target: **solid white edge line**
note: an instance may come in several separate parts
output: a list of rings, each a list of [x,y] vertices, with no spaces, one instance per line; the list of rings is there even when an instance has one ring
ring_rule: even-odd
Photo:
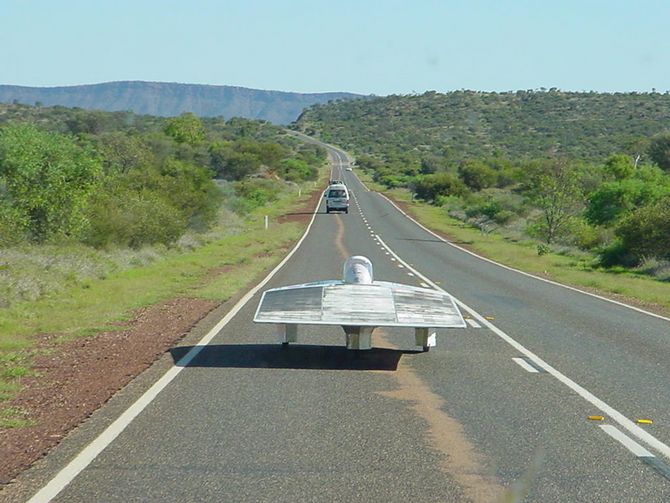
[[[473,309],[452,295],[455,302],[459,307],[469,312],[478,322],[492,331],[511,346],[534,362],[535,365],[543,369],[580,396],[585,400],[593,405],[633,435],[661,453],[670,459],[670,447],[640,427],[621,413],[566,376],[494,325]],[[437,290],[446,293],[447,292],[417,270],[408,266],[420,278]],[[407,266],[405,262],[379,238],[380,240],[396,259]]]
[[[599,427],[614,439],[620,443],[636,456],[639,457],[654,457],[652,453],[623,433],[615,427],[611,425],[599,425]]]
[[[417,221],[405,212],[383,193],[377,193],[384,198],[402,214],[424,230],[446,244],[471,255],[479,259],[506,269],[523,275],[543,282],[564,288],[608,302],[657,318],[670,322],[670,318],[654,313],[602,296],[567,285],[528,273],[500,263],[477,254],[471,251],[461,247],[443,238]]]
[[[49,501],[55,497],[111,443],[199,353],[230,321],[262,287],[266,285],[279,270],[283,267],[299,248],[308,235],[316,216],[321,200],[319,200],[314,210],[312,218],[304,234],[285,258],[257,285],[244,295],[222,319],[186,354],[125,411],[97,437],[90,443],[53,478],[28,501],[28,503],[40,503]]]
[[[480,325],[474,320],[470,318],[467,318],[466,321],[472,328],[481,328],[481,325]],[[426,286],[428,286],[427,284]]]
[[[524,358],[515,357],[511,359],[525,370],[530,373],[539,373],[539,371],[527,362]],[[470,320],[465,320],[468,321]]]

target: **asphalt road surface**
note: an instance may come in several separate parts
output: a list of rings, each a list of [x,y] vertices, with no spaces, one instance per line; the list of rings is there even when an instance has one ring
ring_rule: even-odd
[[[111,423],[127,405],[109,404],[75,436],[96,438],[96,423],[113,425],[100,438],[56,450],[31,477],[36,501],[82,502],[99,501],[362,502],[510,501],[565,502],[621,501],[670,502],[670,321],[536,279],[482,260],[422,229],[380,194],[369,191],[347,167],[348,160],[342,152],[329,146],[334,178],[344,179],[353,194],[349,214],[326,214],[323,201],[305,240],[263,288],[341,277],[344,258],[359,253],[372,259],[376,279],[445,289],[459,301],[469,328],[438,331],[438,346],[427,353],[419,352],[410,329],[375,330],[372,351],[345,351],[343,331],[337,327],[300,327],[298,343],[281,350],[273,326],[252,323],[260,291],[214,329],[206,346],[174,348],[169,365],[151,369],[130,394],[139,395],[164,372],[168,373],[120,419]],[[636,424],[640,418],[653,420],[653,424]]]

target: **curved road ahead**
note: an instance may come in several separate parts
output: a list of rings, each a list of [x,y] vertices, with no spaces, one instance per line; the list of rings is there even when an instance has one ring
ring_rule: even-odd
[[[169,372],[125,416],[55,478],[51,479],[73,456],[57,450],[28,477],[38,501],[53,497],[60,502],[115,501],[350,501],[354,502],[516,501],[559,502],[627,501],[670,502],[670,321],[542,281],[493,264],[445,242],[418,226],[379,193],[370,192],[347,168],[345,153],[329,146],[334,178],[344,178],[353,195],[349,214],[326,214],[322,204],[303,243],[263,288],[340,277],[343,260],[350,254],[364,254],[374,262],[375,278],[445,289],[459,301],[469,324],[468,329],[438,331],[438,347],[422,354],[415,346],[411,329],[376,330],[370,352],[346,352],[342,329],[331,327],[300,327],[298,344],[281,351],[272,327],[251,323],[260,292],[213,329],[209,343],[190,352],[190,347],[174,348]],[[115,419],[103,411],[84,430]],[[638,418],[653,418],[651,426],[634,423]]]

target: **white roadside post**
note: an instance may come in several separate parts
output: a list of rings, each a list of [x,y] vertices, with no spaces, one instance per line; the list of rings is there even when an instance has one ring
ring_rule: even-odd
[[[269,217],[270,216],[266,215],[264,217],[264,227],[266,231],[269,227]]]

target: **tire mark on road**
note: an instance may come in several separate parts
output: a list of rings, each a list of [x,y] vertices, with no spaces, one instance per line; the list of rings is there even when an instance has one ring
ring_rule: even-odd
[[[401,357],[397,370],[393,374],[399,386],[398,390],[382,392],[382,395],[410,403],[413,411],[429,425],[426,437],[428,445],[442,454],[442,471],[451,476],[461,487],[468,498],[475,503],[498,501],[504,490],[493,473],[485,467],[485,456],[478,452],[475,447],[467,438],[462,424],[447,414],[442,408],[445,403],[444,399],[432,391],[405,359]],[[387,334],[381,329],[376,329],[374,336],[387,348],[399,349],[387,340]]]

